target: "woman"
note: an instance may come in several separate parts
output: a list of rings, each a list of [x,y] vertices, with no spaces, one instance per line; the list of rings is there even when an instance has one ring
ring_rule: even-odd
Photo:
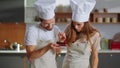
[[[100,34],[97,29],[96,29],[91,26],[89,22],[81,23],[80,24],[78,23],[73,21],[67,28],[65,32],[66,36],[66,40],[68,44],[67,49],[67,53],[64,60],[63,64],[63,68],[88,68],[89,64],[89,60],[91,54],[92,56],[92,68],[97,68],[98,62],[98,51],[100,48]]]
[[[92,26],[88,20],[89,19],[88,15],[89,17],[90,12],[94,6],[95,5],[95,1],[94,0],[88,1],[90,0],[71,0],[71,5],[73,12],[72,16],[72,20],[71,24],[69,24],[65,31],[67,44],[68,44],[67,47],[67,51],[66,55],[64,59],[62,68],[89,68],[89,63],[90,65],[89,61],[91,55],[92,58],[92,68],[97,68],[98,64],[98,51],[100,48],[100,32]],[[88,7],[89,5],[89,9],[87,9]],[[86,11],[83,11],[84,10]],[[87,14],[84,14],[85,13]]]

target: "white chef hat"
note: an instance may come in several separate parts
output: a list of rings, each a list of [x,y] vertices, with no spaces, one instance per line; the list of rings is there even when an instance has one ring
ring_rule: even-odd
[[[94,0],[70,0],[70,4],[72,9],[72,20],[78,22],[87,22],[89,19],[90,13],[94,7],[96,3],[96,1]]]
[[[37,8],[38,13],[40,18],[45,19],[50,19],[54,17],[55,15],[55,11],[54,13],[55,7],[55,0],[38,0],[34,3],[36,10]]]

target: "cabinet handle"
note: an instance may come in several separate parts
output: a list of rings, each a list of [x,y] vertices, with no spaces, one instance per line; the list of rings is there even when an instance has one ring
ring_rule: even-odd
[[[111,57],[114,55],[110,54]]]

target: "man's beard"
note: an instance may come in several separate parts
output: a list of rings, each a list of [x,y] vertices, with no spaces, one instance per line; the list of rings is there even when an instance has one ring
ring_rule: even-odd
[[[54,28],[45,28],[46,30],[50,31]]]

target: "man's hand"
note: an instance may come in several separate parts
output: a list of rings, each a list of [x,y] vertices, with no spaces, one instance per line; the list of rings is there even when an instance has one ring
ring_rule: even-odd
[[[59,45],[60,44],[55,44],[51,43],[50,45],[52,50],[58,54],[60,53],[61,49]]]

